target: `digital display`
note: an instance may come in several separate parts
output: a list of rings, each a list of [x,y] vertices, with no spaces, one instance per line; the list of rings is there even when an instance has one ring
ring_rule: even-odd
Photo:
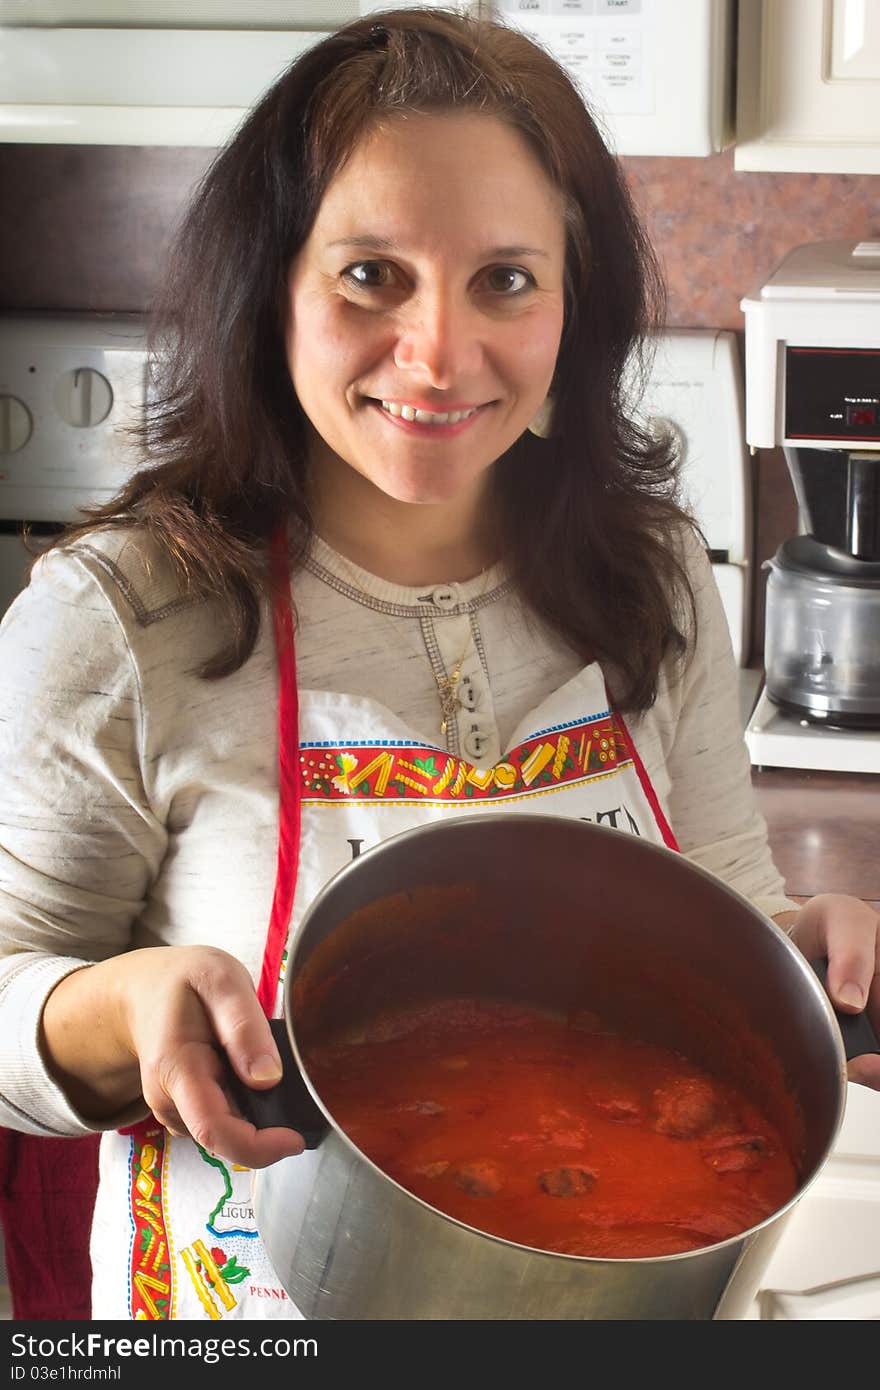
[[[841,444],[880,443],[880,349],[809,347],[785,348],[785,437],[787,441],[812,440]]]

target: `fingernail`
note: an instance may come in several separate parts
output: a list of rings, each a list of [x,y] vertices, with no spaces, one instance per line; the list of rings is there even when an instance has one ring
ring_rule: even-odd
[[[840,1002],[854,1008],[861,1009],[864,1003],[864,995],[860,986],[852,982],[847,982],[841,986],[838,992],[838,998]]]
[[[257,1057],[250,1063],[249,1072],[252,1080],[259,1082],[276,1081],[281,1078],[282,1070],[279,1062],[268,1054],[264,1054]]]

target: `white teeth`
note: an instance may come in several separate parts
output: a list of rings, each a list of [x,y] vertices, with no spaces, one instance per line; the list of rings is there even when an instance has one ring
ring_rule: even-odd
[[[420,410],[413,407],[383,400],[381,404],[383,410],[396,417],[425,424],[454,424],[475,414],[479,406],[467,410],[442,413],[429,412]]]

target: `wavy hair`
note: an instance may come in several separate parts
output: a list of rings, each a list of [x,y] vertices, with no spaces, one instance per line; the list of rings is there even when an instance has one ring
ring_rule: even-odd
[[[88,526],[139,524],[167,550],[191,594],[216,598],[225,606],[227,641],[200,670],[209,679],[239,669],[253,650],[266,607],[269,539],[280,522],[288,520],[296,565],[308,549],[313,530],[307,498],[304,418],[287,369],[284,339],[287,270],[311,230],[323,193],[365,132],[376,120],[402,113],[470,110],[495,116],[522,135],[563,197],[567,232],[564,325],[554,378],[553,437],[543,440],[526,433],[496,462],[493,481],[496,514],[510,570],[524,600],[585,659],[609,662],[615,673],[615,698],[623,709],[645,709],[654,701],[662,659],[685,651],[681,602],[694,614],[693,594],[674,537],[689,520],[676,501],[674,453],[632,418],[633,383],[645,377],[650,332],[663,323],[664,295],[658,265],[634,209],[622,171],[568,74],[539,46],[511,27],[447,11],[415,9],[380,12],[342,28],[301,55],[274,84],[211,164],[189,205],[169,257],[163,291],[151,317],[150,344],[155,381],[140,434],[145,464],[111,502],[90,510]]]

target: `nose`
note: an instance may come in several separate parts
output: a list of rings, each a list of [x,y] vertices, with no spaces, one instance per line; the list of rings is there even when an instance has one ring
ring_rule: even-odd
[[[478,376],[483,356],[483,332],[485,324],[474,305],[466,300],[461,300],[447,290],[439,290],[416,298],[405,308],[394,352],[395,366],[419,378],[419,384],[444,391]]]

